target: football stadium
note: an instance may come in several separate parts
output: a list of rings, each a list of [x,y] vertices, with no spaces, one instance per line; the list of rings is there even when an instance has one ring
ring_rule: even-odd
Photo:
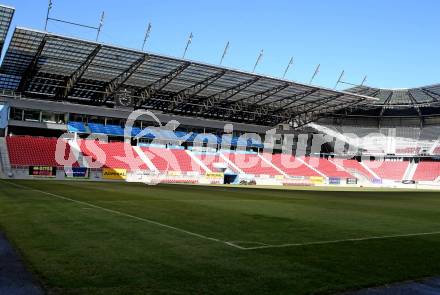
[[[408,89],[386,89],[367,86],[367,81],[339,90],[187,59],[168,56],[21,26],[11,27],[15,8],[0,5],[0,46],[3,50],[0,75],[0,250],[0,294],[342,294],[440,294],[440,200],[440,84]],[[381,291],[384,285],[411,281],[406,293],[402,287]],[[366,287],[378,293],[357,293]]]

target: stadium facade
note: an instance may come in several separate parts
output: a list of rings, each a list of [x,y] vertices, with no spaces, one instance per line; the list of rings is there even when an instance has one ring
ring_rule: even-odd
[[[287,185],[425,186],[437,187],[440,175],[440,141],[440,85],[402,90],[389,90],[360,86],[340,91],[193,61],[119,47],[21,27],[17,27],[13,31],[0,68],[0,125],[1,135],[0,152],[3,177],[20,178],[52,177],[57,179],[76,178],[95,180],[120,180],[152,182],[219,183],[247,183]],[[1,7],[0,44],[2,47],[13,16],[13,8]],[[134,113],[137,118],[128,120]],[[125,128],[128,122],[133,128]]]

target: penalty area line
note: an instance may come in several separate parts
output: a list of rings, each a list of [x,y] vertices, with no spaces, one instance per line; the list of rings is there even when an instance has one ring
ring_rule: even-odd
[[[41,190],[26,186],[3,180],[0,180],[0,182],[6,183],[13,186],[41,193],[49,196],[67,201],[101,210],[110,213],[121,216],[126,217],[165,228],[178,232],[202,239],[223,244],[234,248],[242,250],[248,249],[229,242],[218,239],[193,232],[183,229],[162,223],[149,219],[140,217],[127,213],[122,212],[117,210],[110,209],[90,203],[83,201],[76,200],[71,198],[56,194]]]
[[[318,245],[333,244],[349,242],[367,241],[374,240],[411,237],[425,236],[432,235],[439,235],[440,231],[436,231],[432,232],[424,232],[420,233],[400,234],[391,235],[377,236],[373,236],[357,238],[342,239],[336,240],[331,240],[311,242],[301,243],[291,243],[272,245],[265,245],[250,247],[241,247],[245,250],[253,250],[264,249],[281,248],[296,247],[307,246]],[[229,243],[232,244],[234,243]]]

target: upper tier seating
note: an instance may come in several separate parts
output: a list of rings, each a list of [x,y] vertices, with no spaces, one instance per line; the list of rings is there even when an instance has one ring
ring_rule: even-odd
[[[419,163],[416,170],[414,175],[413,180],[420,181],[433,181],[437,179],[440,175],[440,162],[434,162],[424,161]]]
[[[364,161],[363,163],[366,165],[375,173],[381,178],[383,179],[400,181],[403,178],[407,168],[408,168],[409,162],[405,161],[384,161],[380,162],[376,161]]]
[[[302,162],[295,158],[294,156],[285,154],[284,155],[278,154],[273,155],[264,155],[267,159],[272,161],[273,164],[287,174],[291,176],[320,176],[320,174],[310,168]]]
[[[404,148],[397,148],[396,150],[396,154],[401,155],[416,155],[420,152],[421,148],[419,147],[406,147]]]
[[[124,130],[121,126],[117,125],[106,125],[94,123],[88,123],[89,128],[92,133],[99,133],[111,135],[116,135],[123,136],[124,134]]]
[[[189,133],[182,131],[173,131],[161,129],[146,128],[147,132],[141,137],[150,139],[171,140],[193,142],[198,134],[198,133],[193,132],[188,136]],[[214,140],[211,139],[211,143],[216,144],[221,144],[223,138],[224,140],[223,145],[240,146],[245,146],[263,148],[264,146],[260,140],[250,138],[246,140],[236,137],[212,135]],[[98,123],[87,123],[91,133],[105,134],[119,136],[124,136],[124,127],[117,125],[112,125],[108,124],[106,125]],[[72,132],[87,133],[87,128],[83,122],[72,122],[67,122],[68,131]],[[140,132],[145,130],[138,127],[132,127],[131,136],[137,136]],[[202,135],[199,139],[204,138]]]
[[[6,138],[6,139],[11,165],[20,166],[36,166],[40,165],[44,166],[61,167],[63,166],[56,161],[57,138],[38,137],[22,136],[11,136]],[[68,159],[70,152],[70,146],[66,143],[64,152],[63,150],[64,159]],[[79,164],[75,161],[71,166],[75,167]]]
[[[277,170],[270,164],[260,158],[257,154],[243,153],[224,153],[225,156],[242,171],[247,174],[258,175],[268,175],[273,176],[282,174]]]
[[[79,122],[68,122],[67,125],[68,131],[72,132],[85,133],[87,132],[87,130],[84,124],[85,123]]]

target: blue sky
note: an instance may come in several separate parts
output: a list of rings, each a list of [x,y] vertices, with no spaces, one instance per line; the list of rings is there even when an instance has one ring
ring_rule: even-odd
[[[189,34],[193,32],[194,38],[187,54],[189,59],[215,64],[219,62],[225,43],[230,40],[230,48],[223,64],[229,67],[251,71],[260,49],[264,49],[264,56],[256,72],[277,77],[281,77],[290,57],[294,56],[294,65],[285,78],[301,82],[308,82],[317,64],[321,64],[321,71],[313,83],[333,88],[341,71],[345,70],[345,80],[352,83],[360,83],[364,75],[368,75],[367,85],[386,88],[401,88],[423,86],[440,82],[440,38],[438,32],[440,25],[440,0],[411,1],[407,0],[369,0],[359,1],[347,0],[321,1],[267,0],[227,0],[217,1],[195,0],[128,0],[122,1],[118,0],[53,0],[52,16],[86,24],[97,25],[101,11],[105,10],[106,16],[100,41],[132,48],[140,49],[147,23],[152,22],[151,36],[147,44],[147,51],[181,57]],[[23,26],[43,30],[48,0],[1,0],[2,3],[16,8],[13,26]],[[48,31],[94,40],[95,32],[71,26],[52,22],[48,26]]]

